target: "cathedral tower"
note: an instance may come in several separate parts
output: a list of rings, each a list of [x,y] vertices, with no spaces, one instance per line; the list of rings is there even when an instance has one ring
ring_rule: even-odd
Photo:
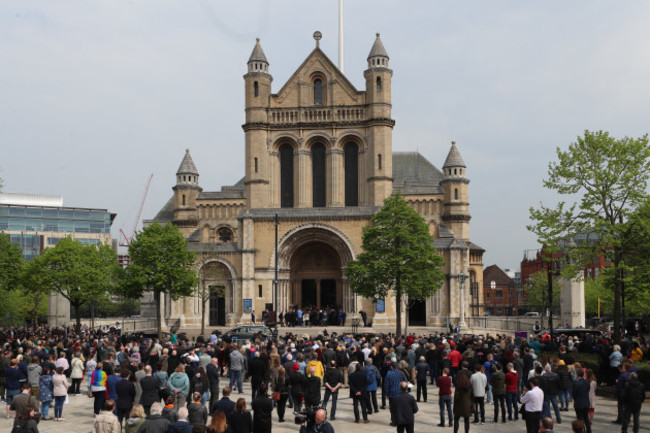
[[[365,158],[368,185],[365,203],[372,206],[383,206],[383,200],[392,193],[393,184],[392,151],[392,129],[395,123],[391,118],[392,101],[391,96],[391,87],[392,71],[389,67],[389,57],[380,38],[380,34],[377,32],[375,41],[367,58],[369,68],[363,73],[366,80],[366,101],[368,105],[368,119],[370,127],[368,131],[368,153]]]
[[[269,154],[267,148],[268,131],[265,126],[268,121],[268,110],[270,103],[272,76],[268,73],[269,64],[261,47],[259,38],[248,61],[248,73],[244,75],[245,83],[245,107],[246,117],[245,134],[246,162],[245,179],[247,203],[247,207],[260,208],[269,207]]]
[[[172,188],[174,192],[174,223],[181,227],[186,226],[192,226],[196,225],[198,218],[196,204],[196,199],[198,195],[202,190],[198,182],[199,178],[199,174],[191,157],[189,149],[186,149],[185,155],[176,173],[177,179],[176,185]]]
[[[441,218],[448,226],[454,234],[457,239],[469,240],[469,222],[471,218],[468,210],[469,206],[468,187],[469,181],[466,177],[466,166],[456,146],[456,143],[452,141],[452,145],[446,160],[443,166],[443,178],[440,183],[444,194],[444,209]]]

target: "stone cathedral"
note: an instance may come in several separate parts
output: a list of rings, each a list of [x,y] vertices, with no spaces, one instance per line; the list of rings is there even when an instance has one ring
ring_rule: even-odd
[[[244,134],[245,176],[234,185],[207,192],[200,186],[198,170],[187,149],[177,172],[172,197],[151,221],[176,224],[197,256],[196,267],[203,286],[211,289],[204,325],[221,326],[250,321],[251,309],[261,318],[261,312],[274,301],[276,262],[278,313],[305,306],[342,308],[350,318],[363,309],[375,326],[395,324],[395,306],[392,297],[376,304],[353,293],[344,274],[346,263],[361,253],[362,231],[390,194],[400,190],[406,200],[428,223],[436,247],[445,260],[445,283],[430,300],[415,303],[404,313],[411,326],[441,326],[462,321],[468,316],[482,314],[483,249],[471,242],[467,169],[457,147],[453,142],[441,171],[417,152],[392,152],[391,82],[392,76],[387,52],[378,33],[366,61],[365,88],[359,91],[319,48],[320,33],[315,33],[316,47],[281,88],[273,90],[270,64],[257,39],[244,76],[245,112]],[[168,323],[180,321],[183,327],[199,327],[202,315],[200,296],[177,300],[165,299],[163,311]]]

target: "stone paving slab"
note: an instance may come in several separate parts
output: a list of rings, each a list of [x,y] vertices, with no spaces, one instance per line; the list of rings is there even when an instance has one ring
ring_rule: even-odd
[[[39,425],[39,433],[91,433],[93,424],[92,407],[93,400],[83,395],[69,398],[70,403],[64,406],[63,413],[65,420],[61,422],[41,421]],[[351,400],[346,389],[341,389],[337,406],[336,420],[331,423],[337,433],[342,433],[354,430],[358,433],[372,433],[395,432],[395,428],[389,426],[389,410],[382,410],[378,413],[369,416],[370,424],[355,424]],[[415,433],[452,433],[454,429],[447,427],[437,427],[439,420],[439,410],[437,402],[437,388],[429,387],[430,396],[427,403],[419,403],[419,411],[416,415]],[[598,396],[596,400],[596,408],[592,429],[593,433],[619,433],[622,426],[610,423],[616,416],[616,400]],[[496,424],[488,422],[482,425],[471,424],[470,431],[490,433],[525,432],[525,425],[522,420]],[[297,433],[300,427],[295,425],[289,408],[285,415],[286,423],[278,423],[277,413],[273,413],[273,431],[279,433]],[[571,433],[571,421],[575,419],[575,412],[561,412],[563,423],[555,426],[555,433]],[[641,432],[650,432],[650,402],[644,404],[641,415]],[[13,421],[4,417],[4,404],[0,403],[0,433],[10,433]],[[245,382],[243,395],[247,400],[247,406],[250,410],[250,384]],[[494,405],[486,405],[486,422],[493,417]],[[231,397],[235,401],[240,396],[235,392]],[[227,382],[222,378],[222,387]],[[327,407],[332,407],[330,401]],[[49,415],[53,415],[52,408]],[[463,431],[462,424],[459,431]],[[629,432],[633,430],[630,425]]]

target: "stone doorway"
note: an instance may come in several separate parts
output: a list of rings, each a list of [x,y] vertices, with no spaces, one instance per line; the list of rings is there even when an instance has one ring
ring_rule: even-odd
[[[342,305],[342,292],[338,289],[342,286],[341,282],[343,277],[340,257],[336,251],[326,243],[318,242],[311,242],[301,247],[294,253],[291,265],[292,280],[295,284],[292,299],[292,304],[302,307],[315,307],[320,309],[329,306],[336,307]]]
[[[409,326],[426,326],[426,301],[414,301],[411,305],[408,310],[408,320]]]

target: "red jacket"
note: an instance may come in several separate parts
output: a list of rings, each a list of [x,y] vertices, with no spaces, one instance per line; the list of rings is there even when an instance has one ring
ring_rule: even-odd
[[[516,372],[509,371],[505,376],[505,382],[506,392],[518,392],[518,373]]]
[[[454,368],[459,367],[462,361],[462,356],[458,350],[454,349],[447,355],[447,359],[449,359],[451,363],[451,367]]]

